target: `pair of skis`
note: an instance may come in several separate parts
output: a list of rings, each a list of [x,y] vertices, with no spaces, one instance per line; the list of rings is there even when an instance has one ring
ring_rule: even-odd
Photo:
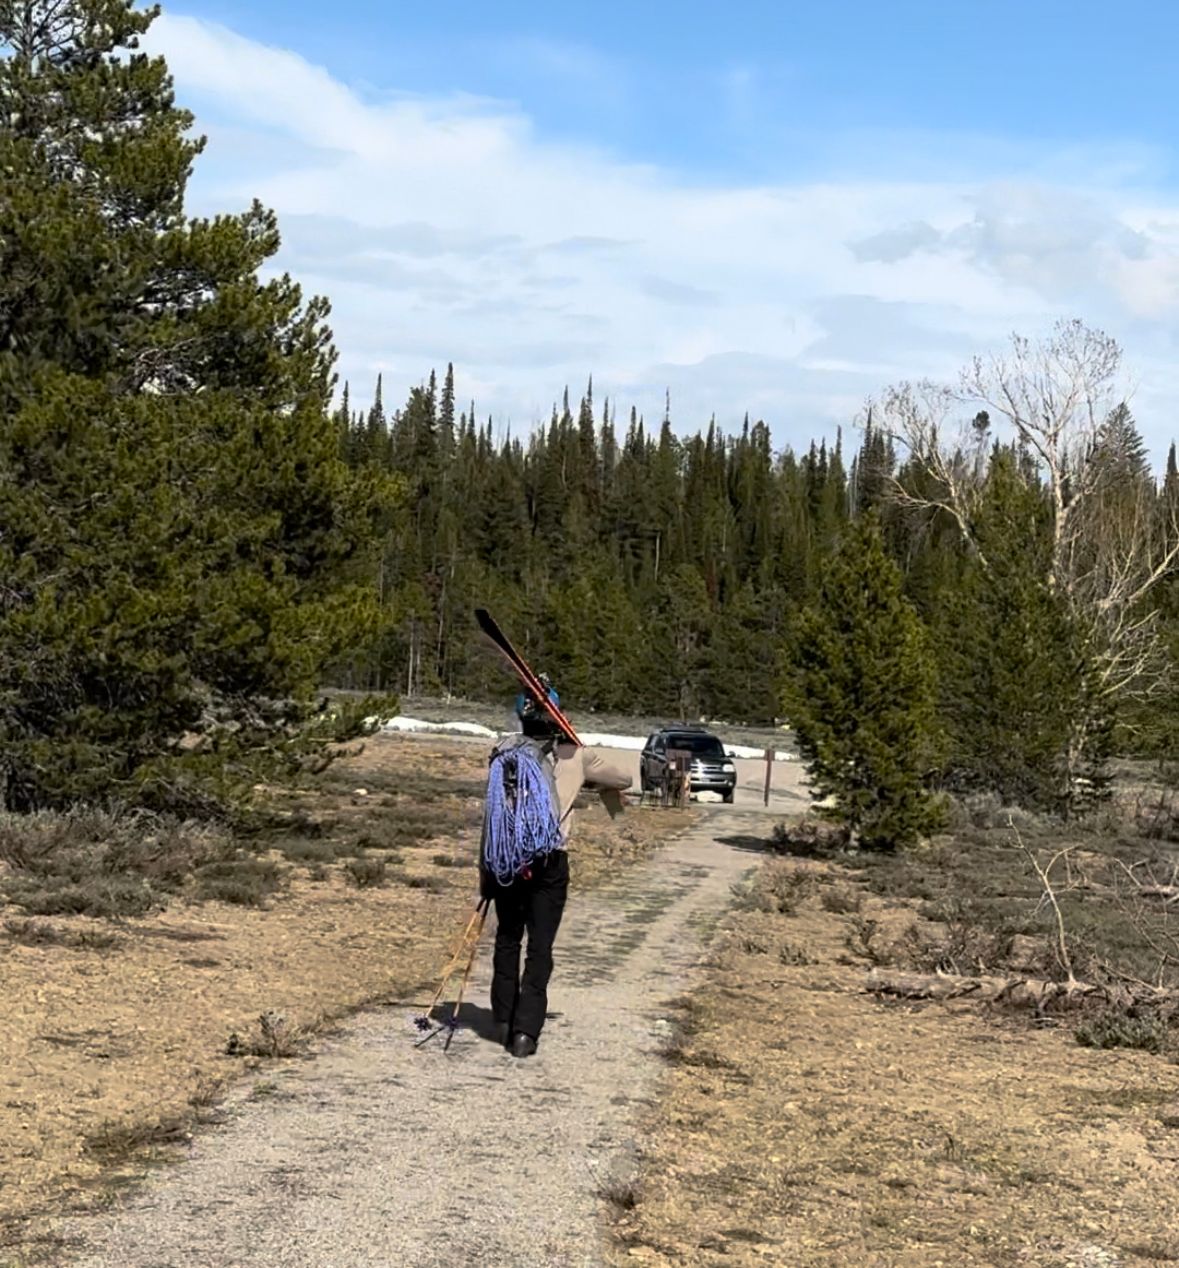
[[[445,1033],[444,1050],[448,1050],[457,1026],[461,1005],[477,953],[479,941],[490,905],[490,900],[481,898],[457,943],[434,998],[424,1015],[414,1021],[422,1036],[414,1045],[420,1047],[439,1035]],[[566,716],[550,698],[548,691],[511,643],[487,609],[475,609],[476,620],[481,630],[500,651],[526,691],[544,710],[565,739],[581,748],[582,742]],[[461,974],[457,1000],[449,1017],[441,1021],[435,1020],[434,1014],[449,983]]]
[[[549,693],[536,675],[516,650],[487,609],[477,608],[475,612],[475,618],[481,630],[501,652],[524,688],[544,710],[566,739],[581,748],[582,742],[566,716],[550,698]]]

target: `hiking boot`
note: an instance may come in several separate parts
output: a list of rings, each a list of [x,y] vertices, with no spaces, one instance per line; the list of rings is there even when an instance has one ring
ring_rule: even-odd
[[[519,1032],[513,1036],[510,1051],[513,1056],[519,1058],[525,1058],[535,1054],[537,1050],[537,1041],[529,1035]]]

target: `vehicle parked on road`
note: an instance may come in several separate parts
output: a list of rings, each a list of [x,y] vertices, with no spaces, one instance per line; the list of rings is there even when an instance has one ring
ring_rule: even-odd
[[[705,728],[693,726],[669,726],[651,733],[640,756],[640,783],[643,793],[663,787],[669,762],[668,752],[687,751],[692,755],[690,774],[690,789],[692,793],[705,791],[719,793],[728,805],[733,802],[737,780],[735,763],[727,754],[720,739]]]

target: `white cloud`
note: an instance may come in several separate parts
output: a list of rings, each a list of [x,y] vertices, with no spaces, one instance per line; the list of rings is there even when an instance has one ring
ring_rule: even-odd
[[[907,259],[920,250],[933,248],[942,242],[942,235],[932,226],[922,219],[911,223],[884,230],[860,241],[850,244],[856,259],[865,262],[877,262],[892,264]]]
[[[865,394],[898,377],[951,373],[964,359],[1018,329],[1035,334],[1057,316],[1074,314],[1106,326],[1126,344],[1140,385],[1135,407],[1156,453],[1170,440],[1171,416],[1149,385],[1170,379],[1179,297],[1179,202],[1107,185],[865,179],[740,187],[705,186],[583,146],[547,141],[517,108],[472,98],[361,94],[293,52],[263,46],[206,22],[166,13],[153,28],[152,43],[170,60],[180,100],[194,109],[211,142],[192,184],[194,210],[223,210],[257,196],[277,210],[285,233],[281,265],[332,299],[341,366],[360,398],[383,369],[389,396],[453,359],[463,400],[477,386],[479,408],[522,426],[544,416],[566,381],[576,390],[592,372],[596,389],[658,417],[668,385],[679,424],[695,427],[713,412],[730,426],[748,410],[765,415],[780,442],[801,443],[848,420]],[[587,83],[601,75],[593,64],[583,67]]]

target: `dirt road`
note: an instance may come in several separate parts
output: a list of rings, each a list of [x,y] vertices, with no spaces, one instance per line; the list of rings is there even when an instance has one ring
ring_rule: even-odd
[[[571,903],[558,943],[550,1019],[537,1057],[517,1062],[488,1040],[487,955],[482,958],[462,1030],[447,1054],[435,1043],[415,1049],[411,1007],[369,1013],[309,1062],[294,1063],[234,1097],[226,1126],[197,1137],[187,1162],[162,1171],[120,1211],[70,1220],[57,1230],[74,1250],[73,1262],[91,1268],[231,1268],[353,1268],[401,1265],[598,1265],[604,1261],[598,1225],[603,1191],[631,1170],[636,1112],[651,1098],[660,1069],[658,1052],[669,1031],[663,1005],[692,984],[707,928],[726,905],[732,885],[759,859],[719,840],[766,826],[755,771],[744,772],[736,808],[716,808],[695,831],[593,895]],[[776,810],[802,803],[796,766],[777,776]]]

